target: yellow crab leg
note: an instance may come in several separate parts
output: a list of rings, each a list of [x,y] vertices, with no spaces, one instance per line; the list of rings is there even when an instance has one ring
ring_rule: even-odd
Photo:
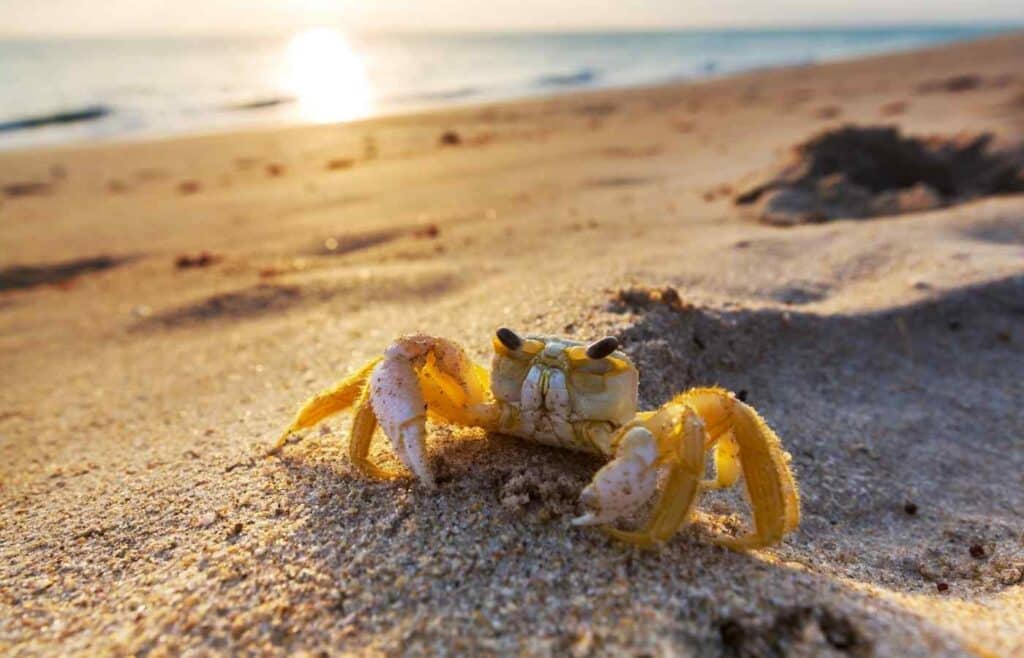
[[[370,361],[353,374],[326,390],[316,395],[305,402],[290,425],[284,431],[267,454],[271,455],[280,451],[291,434],[297,431],[311,427],[329,416],[347,409],[360,397],[373,370],[382,359],[378,357]]]
[[[739,460],[739,454],[740,448],[731,432],[725,432],[716,443],[714,447],[715,478],[710,480],[704,480],[701,485],[706,489],[717,489],[730,487],[737,482],[741,472],[741,466]]]
[[[489,428],[495,426],[502,410],[493,400],[483,368],[476,366],[462,347],[447,339],[420,334],[400,337],[386,349],[384,357],[369,379],[370,401],[376,418],[399,458],[416,476],[426,488],[433,489],[435,485],[426,454],[426,422],[428,413],[451,423]]]
[[[701,488],[705,451],[705,427],[697,415],[690,407],[674,408],[670,407],[665,409],[675,420],[668,428],[648,425],[649,429],[657,435],[662,460],[670,464],[666,482],[646,527],[638,532],[628,532],[609,527],[604,528],[605,532],[619,540],[647,547],[667,540],[686,524],[698,499]]]
[[[687,522],[697,500],[701,489],[700,484],[704,469],[705,450],[704,445],[705,433],[703,424],[698,416],[690,409],[686,409],[681,420],[682,435],[673,439],[671,447],[676,451],[676,463],[670,472],[663,496],[656,510],[650,533],[659,541],[667,540]]]
[[[379,479],[389,479],[391,475],[370,461],[368,457],[372,440],[378,424],[370,402],[370,394],[369,387],[365,387],[356,405],[356,411],[353,417],[349,443],[349,455],[353,465],[366,475]]]
[[[717,537],[717,542],[730,548],[741,549],[764,547],[778,542],[784,534],[795,528],[800,521],[799,498],[795,482],[788,466],[789,456],[782,448],[779,439],[758,414],[750,407],[737,401],[733,409],[733,433],[740,448],[740,458],[754,519],[754,531],[742,537]]]
[[[493,406],[487,402],[489,396],[488,371],[479,365],[470,361],[460,366],[467,372],[461,373],[462,380],[458,379],[442,369],[436,356],[430,352],[419,372],[419,385],[431,415],[459,425],[483,427],[488,430],[496,429],[494,419],[495,415]]]
[[[651,548],[673,536],[687,521],[696,503],[700,489],[700,479],[679,466],[673,466],[670,470],[661,495],[655,506],[651,519],[643,530],[633,532],[620,530],[611,526],[601,526],[604,532],[615,539],[647,548]]]
[[[603,528],[606,533],[619,540],[643,546],[651,546],[668,539],[687,522],[697,498],[704,488],[734,485],[742,471],[751,504],[754,523],[754,531],[742,537],[718,536],[716,542],[734,549],[758,548],[776,543],[799,524],[799,498],[794,479],[788,465],[789,455],[784,451],[778,438],[755,410],[721,388],[699,388],[681,394],[652,414],[635,421],[628,432],[637,433],[640,426],[657,440],[658,465],[668,469],[668,476],[647,525],[640,531],[628,532],[609,527]],[[702,482],[705,452],[714,445],[717,474],[713,480]],[[591,506],[599,510],[610,505],[605,500]],[[615,498],[615,490],[609,490],[608,495]]]
[[[739,538],[722,536],[715,538],[718,543],[734,549],[758,548],[778,542],[781,537],[798,525],[800,517],[798,490],[788,465],[789,455],[783,449],[778,437],[752,407],[738,400],[729,392],[720,388],[691,389],[673,401],[686,404],[695,409],[708,426],[727,426],[738,450],[736,455],[742,468],[754,518],[754,532]],[[731,447],[725,447],[722,461],[729,468]]]

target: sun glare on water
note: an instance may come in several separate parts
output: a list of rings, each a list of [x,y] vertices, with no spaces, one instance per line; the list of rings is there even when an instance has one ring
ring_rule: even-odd
[[[330,28],[313,28],[298,33],[292,37],[287,47],[288,75],[288,86],[296,97],[302,119],[315,122],[343,121],[363,117],[372,111],[372,94],[362,61],[349,45],[341,33]]]

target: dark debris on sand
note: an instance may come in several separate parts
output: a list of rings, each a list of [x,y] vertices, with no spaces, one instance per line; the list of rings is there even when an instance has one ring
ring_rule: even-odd
[[[895,126],[847,126],[825,131],[793,149],[788,158],[747,184],[739,186],[733,202],[750,208],[760,221],[774,225],[790,225],[842,219],[857,219],[925,211],[991,195],[1024,192],[1024,151],[992,149],[993,136],[987,133],[918,138],[902,135]]]
[[[456,146],[461,144],[462,140],[459,134],[453,130],[450,130],[443,132],[439,138],[439,144],[442,146]]]
[[[181,254],[176,257],[174,263],[176,269],[204,268],[216,264],[222,260],[222,256],[204,250],[195,254]]]
[[[985,79],[981,75],[970,73],[965,74],[960,74],[940,79],[929,80],[918,85],[917,90],[920,93],[959,93],[969,91],[973,91],[982,87],[985,83]]]

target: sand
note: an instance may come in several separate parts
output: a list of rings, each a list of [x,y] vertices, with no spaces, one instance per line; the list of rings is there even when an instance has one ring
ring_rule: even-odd
[[[1024,36],[1013,35],[921,52],[750,74],[710,82],[583,94],[325,126],[0,154],[0,650],[9,655],[407,654],[732,656],[815,655],[895,656],[1024,655],[1024,412],[1024,196],[991,196],[925,212],[780,228],[759,223],[732,202],[733,189],[818,132],[847,123],[899,125],[904,134],[991,132],[1009,146],[1024,133]],[[433,494],[417,486],[380,439],[372,458],[399,476],[391,482],[367,481],[345,459],[348,418],[335,418],[271,459],[261,457],[301,400],[380,352],[394,336],[417,329],[455,339],[486,361],[492,332],[501,325],[586,339],[615,333],[642,368],[642,405],[652,408],[688,385],[719,383],[741,392],[770,421],[791,452],[803,499],[804,523],[778,547],[741,555],[710,545],[711,532],[738,531],[746,516],[738,491],[705,496],[693,525],[656,552],[636,551],[568,523],[598,460],[501,437],[433,427],[429,448],[441,485]]]

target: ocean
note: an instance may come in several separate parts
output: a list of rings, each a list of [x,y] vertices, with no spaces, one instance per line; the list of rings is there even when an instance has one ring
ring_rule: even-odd
[[[618,87],[703,78],[759,68],[806,64],[985,36],[1000,31],[998,27],[948,26],[839,29],[695,30],[649,32],[359,35],[323,27],[274,36],[126,39],[0,40],[0,149],[125,138],[175,135],[268,125],[335,122],[418,109],[493,100],[545,96],[573,90]]]

